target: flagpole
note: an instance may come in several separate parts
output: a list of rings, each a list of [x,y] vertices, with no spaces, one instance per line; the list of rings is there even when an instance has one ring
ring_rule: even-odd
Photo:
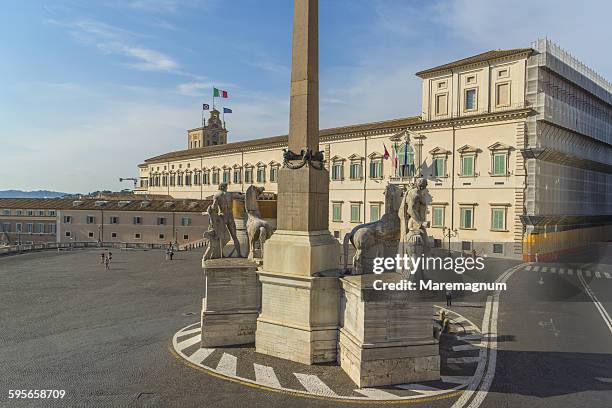
[[[214,90],[215,88],[213,85],[213,93],[212,97],[213,101],[212,106],[213,106],[213,110],[215,110],[215,99],[214,92],[215,94]]]

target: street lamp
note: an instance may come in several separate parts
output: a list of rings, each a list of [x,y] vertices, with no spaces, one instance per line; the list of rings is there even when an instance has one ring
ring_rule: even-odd
[[[443,226],[442,233],[442,234],[444,238],[448,238],[448,248],[449,256],[452,256],[451,249],[451,238],[455,238],[458,234],[458,230],[449,228],[450,227]]]

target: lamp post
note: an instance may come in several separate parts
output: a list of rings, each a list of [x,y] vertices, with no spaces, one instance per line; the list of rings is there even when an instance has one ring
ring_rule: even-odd
[[[456,229],[452,229],[448,227],[444,226],[442,230],[442,233],[444,238],[448,238],[448,250],[449,256],[452,256],[451,249],[451,238],[455,238],[458,234],[458,230]]]

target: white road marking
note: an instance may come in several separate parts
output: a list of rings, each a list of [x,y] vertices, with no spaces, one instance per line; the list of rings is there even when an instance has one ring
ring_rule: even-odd
[[[441,381],[446,383],[459,384],[468,384],[472,377],[470,376],[441,376]]]
[[[448,358],[447,361],[448,364],[454,364],[452,363],[461,364],[474,363],[479,361],[480,357],[476,356],[478,357],[462,357]]]
[[[532,266],[526,266],[525,269],[527,271],[531,271],[532,270]]]
[[[280,383],[272,367],[261,365],[254,363],[254,370],[255,374],[256,382],[264,385],[277,388],[281,387]]]
[[[565,269],[561,269],[561,267],[559,270],[559,274],[562,275],[565,273]]]
[[[569,274],[567,275],[573,275],[573,269],[568,269],[567,273]]]
[[[462,351],[470,351],[477,350],[477,348],[475,345],[471,344],[468,344],[464,345],[460,345],[454,346],[452,347],[453,351],[457,352]]]
[[[608,279],[612,278],[611,277],[609,273],[608,272],[604,272],[604,276]]]
[[[225,353],[224,352],[215,370],[224,374],[234,376],[236,375],[237,359],[235,356]]]
[[[309,392],[320,395],[332,396],[333,397],[338,395],[332,390],[321,380],[317,376],[308,374],[294,373],[294,374],[305,389]]]
[[[588,278],[592,277],[591,276],[591,272],[590,270],[586,270],[585,273]]]
[[[586,293],[588,294],[607,326],[612,334],[612,319],[603,306],[599,301],[586,282],[583,277],[579,273],[578,277],[584,288]]]
[[[608,383],[612,383],[612,378],[596,377],[594,378],[599,381]]]
[[[396,395],[383,390],[371,388],[363,388],[359,389],[355,389],[354,391],[365,396],[369,398],[376,399],[382,399],[387,400],[392,399],[396,399],[400,398]]]
[[[595,277],[597,278],[601,278],[601,275],[599,271],[596,271],[595,273]]]
[[[201,327],[197,327],[197,328],[184,331],[180,332],[179,336],[183,336],[196,333],[200,333],[201,331]]]
[[[457,339],[458,339],[462,341],[476,340],[480,340],[484,337],[480,334],[469,334],[471,335],[457,336],[456,335]]]
[[[478,328],[474,326],[467,326],[463,328],[466,333],[470,333],[477,332],[478,330]]]
[[[541,273],[542,271],[544,273],[548,271],[548,267],[542,267]]]
[[[554,267],[551,267],[551,273],[556,273],[557,271],[558,270]]]
[[[540,269],[540,267],[538,266],[534,266],[533,270],[534,272],[538,272]]]
[[[200,335],[196,335],[186,340],[182,341],[179,343],[177,343],[177,347],[178,351],[181,351],[201,341],[201,337]]]
[[[200,364],[216,349],[204,348],[200,348],[190,356],[188,358],[189,361],[195,364]]]
[[[398,388],[418,393],[428,395],[438,393],[441,391],[440,389],[420,384],[416,384],[412,383],[414,384],[405,384],[395,385],[396,388]]]

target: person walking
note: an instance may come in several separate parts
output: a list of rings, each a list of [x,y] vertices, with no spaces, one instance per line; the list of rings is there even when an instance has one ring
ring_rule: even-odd
[[[106,257],[104,262],[105,266],[105,268],[108,272],[110,269],[110,258],[108,257]]]
[[[169,257],[170,255],[170,259],[171,261],[173,260],[174,252],[173,250],[170,250]]]
[[[446,293],[446,305],[447,307],[451,307],[452,305],[452,292],[449,290],[447,290]]]
[[[105,263],[105,259],[106,257],[104,252],[103,251],[100,255],[101,259],[100,263],[103,264]]]

